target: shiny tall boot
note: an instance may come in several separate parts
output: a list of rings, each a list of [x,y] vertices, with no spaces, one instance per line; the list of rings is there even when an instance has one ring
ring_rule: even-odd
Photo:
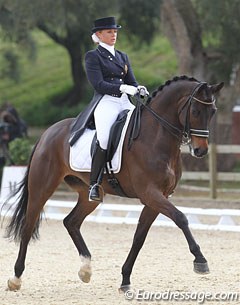
[[[101,201],[101,197],[99,191],[99,186],[102,182],[102,178],[104,170],[106,159],[106,153],[107,151],[101,148],[97,142],[95,153],[94,151],[94,154],[92,159],[91,170],[90,178],[89,197],[89,201]]]

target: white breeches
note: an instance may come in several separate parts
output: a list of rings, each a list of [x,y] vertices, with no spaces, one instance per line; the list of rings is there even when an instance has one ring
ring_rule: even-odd
[[[127,94],[122,94],[122,96],[120,97],[115,97],[108,95],[104,95],[98,104],[94,112],[94,116],[97,134],[97,138],[102,149],[107,149],[108,141],[111,127],[116,120],[118,116],[119,113],[124,110],[127,109],[131,110],[135,108],[135,107],[129,100]]]

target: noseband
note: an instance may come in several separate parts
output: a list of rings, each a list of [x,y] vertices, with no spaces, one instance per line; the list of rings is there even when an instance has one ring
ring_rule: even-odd
[[[185,107],[187,107],[185,119],[185,122],[183,130],[179,129],[179,128],[174,126],[166,120],[160,116],[151,108],[146,104],[144,104],[141,100],[141,98],[138,99],[144,107],[156,117],[160,122],[170,133],[176,137],[181,140],[181,144],[189,144],[191,140],[191,136],[195,136],[199,137],[208,138],[209,136],[209,130],[195,129],[190,128],[190,110],[193,99],[197,102],[207,105],[211,105],[215,103],[215,99],[210,102],[207,102],[200,100],[194,96],[201,86],[205,85],[207,83],[203,82],[200,82],[193,90],[181,110],[181,113]]]

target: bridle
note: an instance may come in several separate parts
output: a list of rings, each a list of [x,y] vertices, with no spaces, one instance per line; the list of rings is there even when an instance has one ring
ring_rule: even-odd
[[[182,108],[180,113],[187,107],[184,126],[182,130],[168,122],[167,120],[157,114],[149,105],[144,103],[141,99],[141,97],[139,98],[138,99],[144,108],[146,108],[169,132],[180,140],[182,145],[187,144],[191,143],[191,136],[195,136],[199,137],[208,138],[209,136],[209,130],[199,129],[194,129],[190,127],[190,110],[193,99],[197,102],[207,105],[211,105],[215,103],[215,99],[209,102],[206,102],[199,99],[194,96],[199,89],[204,85],[206,84],[205,82],[201,82],[197,84],[197,85],[193,90],[187,99]]]
[[[208,102],[203,101],[199,99],[194,96],[199,89],[204,85],[206,85],[206,83],[204,82],[200,82],[193,90],[189,97],[188,98],[181,111],[185,108],[186,105],[187,109],[185,118],[185,122],[183,132],[182,140],[182,144],[189,144],[189,143],[191,140],[191,136],[193,136],[207,138],[209,137],[209,130],[199,129],[194,129],[190,127],[190,110],[193,99],[194,100],[199,103],[206,105],[211,105],[215,103],[215,99],[212,99],[212,101]]]

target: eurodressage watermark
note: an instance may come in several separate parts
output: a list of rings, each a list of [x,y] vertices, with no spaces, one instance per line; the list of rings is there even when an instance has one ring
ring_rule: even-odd
[[[132,290],[132,289],[125,292],[125,299],[131,301],[131,300],[144,301],[179,301],[177,302],[186,301],[194,301],[198,304],[203,304],[206,302],[210,301],[233,302],[240,301],[240,292],[220,292],[216,293],[206,292],[193,292],[185,291],[187,292],[177,291],[173,291],[169,290],[162,292],[157,292],[147,291],[142,289]]]

